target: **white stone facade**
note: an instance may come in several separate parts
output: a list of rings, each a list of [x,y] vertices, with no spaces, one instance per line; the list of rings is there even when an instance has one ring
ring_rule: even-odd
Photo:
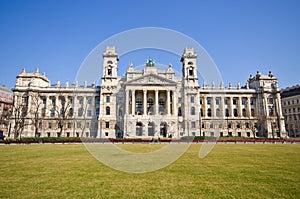
[[[26,102],[28,111],[32,105],[32,98],[37,95],[42,102],[41,110],[45,110],[38,133],[28,119],[33,116],[32,112],[26,116],[28,125],[25,126],[22,135],[26,137],[35,135],[42,136],[82,136],[104,138],[145,138],[160,137],[179,138],[185,136],[215,136],[275,137],[286,137],[285,127],[281,109],[280,91],[277,85],[277,79],[271,72],[267,75],[262,75],[258,72],[255,76],[249,78],[245,86],[238,84],[236,88],[231,85],[226,89],[221,82],[219,86],[207,85],[199,86],[197,72],[197,55],[192,48],[185,49],[181,58],[182,66],[182,77],[177,77],[171,65],[164,70],[158,70],[153,60],[148,60],[142,71],[134,69],[132,63],[128,69],[125,77],[118,76],[118,56],[115,47],[108,47],[103,54],[103,70],[102,83],[98,88],[95,84],[90,86],[67,85],[63,86],[59,83],[51,86],[48,78],[38,72],[32,73],[23,72],[18,75],[16,87],[14,89],[15,105]],[[59,114],[62,107],[69,113],[70,109],[73,113],[64,118],[65,123],[63,130],[58,125]],[[86,122],[88,127],[82,127]]]

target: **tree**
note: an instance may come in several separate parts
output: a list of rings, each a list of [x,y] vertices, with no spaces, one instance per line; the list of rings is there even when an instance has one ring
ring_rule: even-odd
[[[73,117],[73,112],[72,103],[73,105],[72,99],[74,98],[68,98],[66,101],[66,97],[61,95],[60,94],[58,98],[60,101],[60,106],[56,106],[56,105],[53,107],[55,112],[57,116],[55,119],[57,124],[60,131],[60,135],[62,136],[69,120],[69,119]]]
[[[24,103],[19,104],[16,102],[14,102],[13,113],[12,117],[14,124],[13,130],[14,136],[15,139],[20,138],[21,138],[21,135],[26,124],[25,121],[28,112],[28,108],[27,104],[22,104]]]
[[[39,133],[39,128],[43,125],[41,125],[43,120],[45,116],[45,107],[43,107],[44,103],[44,101],[38,92],[37,94],[31,95],[31,104],[29,112],[30,116],[31,125],[33,125],[35,129],[35,137],[37,137]],[[42,109],[42,114],[40,113],[41,111]]]

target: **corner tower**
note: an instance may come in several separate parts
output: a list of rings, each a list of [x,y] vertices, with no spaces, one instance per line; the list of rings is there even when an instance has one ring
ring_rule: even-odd
[[[102,78],[104,82],[109,81],[117,80],[117,76],[118,64],[119,59],[115,49],[115,47],[107,47],[105,52],[103,54],[103,71]]]

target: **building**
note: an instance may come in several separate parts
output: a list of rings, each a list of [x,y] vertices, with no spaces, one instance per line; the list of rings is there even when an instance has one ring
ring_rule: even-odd
[[[284,119],[282,115],[280,91],[277,85],[277,79],[271,72],[267,75],[263,75],[258,72],[255,76],[250,76],[244,87],[240,85],[225,87],[222,82],[217,87],[213,82],[210,86],[205,83],[200,87],[197,72],[197,55],[192,48],[186,48],[181,58],[182,66],[182,76],[176,76],[174,70],[171,65],[163,70],[158,69],[153,60],[147,60],[143,70],[136,70],[131,63],[124,78],[117,75],[119,57],[114,47],[108,47],[103,54],[103,70],[102,81],[99,87],[94,84],[90,86],[84,85],[80,87],[77,83],[70,85],[67,82],[64,86],[59,83],[51,86],[48,78],[37,71],[33,73],[28,73],[24,71],[17,76],[17,84],[13,90],[15,106],[22,104],[24,120],[24,124],[18,133],[15,127],[14,135],[31,136],[80,136],[108,138],[136,137],[145,138],[150,138],[154,136],[178,138],[185,136],[234,136],[257,137],[286,137]],[[36,115],[37,110],[42,113],[34,123],[32,119]]]
[[[300,85],[290,87],[286,88],[281,91],[282,104],[283,114],[285,119],[286,129],[289,137],[299,137],[300,135]]]
[[[13,102],[13,94],[11,90],[4,86],[0,86],[0,137],[7,136],[8,136],[9,126],[9,120],[11,116],[12,112]]]

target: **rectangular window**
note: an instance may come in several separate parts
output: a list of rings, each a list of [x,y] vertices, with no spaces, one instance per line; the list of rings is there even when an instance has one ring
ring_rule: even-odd
[[[191,128],[196,128],[196,123],[195,122],[191,122]]]
[[[69,123],[71,122],[67,123],[67,128],[71,128],[71,123]]]
[[[77,128],[81,128],[81,122],[77,122],[76,126],[77,124]]]
[[[182,98],[180,96],[178,99],[178,103],[182,103]]]
[[[105,128],[109,128],[109,122],[105,122]]]
[[[92,110],[88,110],[87,115],[89,117],[93,116],[92,115]]]
[[[110,102],[110,96],[106,96],[106,102]]]
[[[219,105],[220,104],[220,100],[221,99],[217,98],[215,100],[216,105]]]
[[[92,104],[92,98],[88,98],[88,104]]]
[[[207,104],[210,105],[211,103],[211,98],[207,98]]]
[[[244,99],[242,99],[241,103],[242,101],[242,105],[245,105],[246,104],[246,100]]]
[[[203,99],[201,97],[200,99],[200,105],[204,104],[203,103]]]
[[[194,96],[191,96],[190,101],[192,103],[194,103]]]
[[[227,105],[228,103],[228,99],[226,97],[224,100],[224,104]]]
[[[120,103],[118,104],[123,103],[123,98],[119,97],[121,98],[118,98],[118,103]]]
[[[96,108],[96,116],[99,116],[100,109],[98,108]]]
[[[96,99],[96,104],[99,105],[100,103],[100,98],[98,96]]]
[[[233,105],[236,105],[237,103],[237,99],[235,98],[233,98]]]
[[[83,100],[85,100],[83,98],[79,98],[79,104],[83,105],[81,104],[83,104]]]
[[[49,122],[48,124],[48,128],[51,129],[52,127],[52,123]]]

